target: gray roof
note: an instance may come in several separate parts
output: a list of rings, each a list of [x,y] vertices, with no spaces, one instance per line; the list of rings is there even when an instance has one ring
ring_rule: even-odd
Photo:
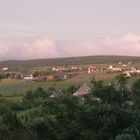
[[[90,93],[91,89],[92,88],[88,87],[86,83],[85,83],[79,88],[80,89],[73,94],[75,96],[82,96]]]

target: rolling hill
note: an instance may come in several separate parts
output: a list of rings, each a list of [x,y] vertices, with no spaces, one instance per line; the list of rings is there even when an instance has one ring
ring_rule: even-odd
[[[15,60],[1,61],[0,63],[0,67],[27,67],[25,68],[30,67],[35,67],[52,66],[59,66],[72,65],[76,65],[93,64],[101,64],[116,63],[120,62],[120,61],[124,63],[131,61],[136,62],[140,62],[140,57],[128,56],[107,56],[103,55],[101,56],[91,56],[75,57],[59,58],[47,59],[43,59],[27,60]]]

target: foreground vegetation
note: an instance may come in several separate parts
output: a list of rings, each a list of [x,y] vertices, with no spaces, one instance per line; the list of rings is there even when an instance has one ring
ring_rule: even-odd
[[[64,94],[57,94],[53,97],[50,96],[55,92],[58,93],[53,87],[48,90],[44,90],[43,88],[38,88],[33,91],[29,91],[21,98],[19,102],[16,102],[0,97],[0,140],[139,140],[140,136],[140,79],[134,82],[131,90],[128,90],[126,84],[127,86],[128,79],[122,76],[119,76],[116,78],[118,83],[118,89],[113,84],[107,85],[104,84],[103,81],[94,79],[91,81],[92,89],[91,93],[83,97],[75,97],[72,93],[76,91],[78,87],[73,85],[68,87]]]

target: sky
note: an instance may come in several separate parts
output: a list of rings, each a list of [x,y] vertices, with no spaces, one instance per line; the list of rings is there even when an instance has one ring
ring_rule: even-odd
[[[49,58],[65,57],[74,56],[97,55],[123,55],[140,56],[140,27],[139,29],[140,21],[140,0],[0,0],[0,60],[19,59],[21,60],[26,59]]]

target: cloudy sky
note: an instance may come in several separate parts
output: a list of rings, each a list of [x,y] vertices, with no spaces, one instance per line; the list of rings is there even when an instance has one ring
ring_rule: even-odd
[[[47,58],[51,58],[73,56],[96,55],[125,55],[140,56],[140,7],[140,0],[0,0],[0,60],[17,59],[26,59]]]

